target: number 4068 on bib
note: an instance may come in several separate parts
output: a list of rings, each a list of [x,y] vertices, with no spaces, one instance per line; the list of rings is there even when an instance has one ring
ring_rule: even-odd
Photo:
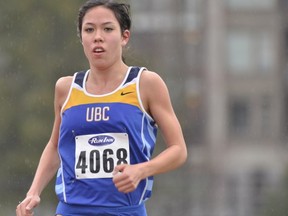
[[[110,134],[92,135],[84,135],[75,137],[76,148],[75,151],[75,174],[77,179],[105,178],[113,178],[113,171],[115,167],[120,164],[130,164],[129,140],[127,133],[108,133]],[[106,144],[101,143],[101,140],[105,140],[108,136],[110,139],[110,143]],[[94,139],[93,145],[88,140]]]

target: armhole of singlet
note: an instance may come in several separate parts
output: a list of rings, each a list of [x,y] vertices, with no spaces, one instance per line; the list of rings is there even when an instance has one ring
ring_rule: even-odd
[[[141,67],[139,70],[139,72],[137,76],[136,88],[137,90],[137,95],[140,106],[142,110],[145,114],[150,120],[155,122],[155,121],[151,115],[147,112],[143,105],[141,97],[140,87],[140,83],[141,75],[143,71],[148,70],[144,67]]]
[[[74,74],[73,79],[71,83],[69,91],[65,100],[63,104],[61,109],[61,113],[60,113],[62,117],[62,114],[64,110],[63,110],[67,104],[71,94],[73,87],[73,86],[75,82],[76,77],[79,72],[78,72]]]

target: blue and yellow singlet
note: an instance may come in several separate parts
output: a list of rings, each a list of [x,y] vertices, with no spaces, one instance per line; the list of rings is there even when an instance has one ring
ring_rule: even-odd
[[[75,73],[69,93],[61,112],[62,119],[60,129],[58,149],[61,162],[57,175],[55,190],[60,202],[71,205],[82,205],[94,207],[123,207],[140,205],[151,196],[153,181],[153,177],[149,177],[141,181],[135,191],[126,194],[119,192],[112,181],[112,174],[116,165],[124,163],[131,164],[135,164],[148,161],[151,157],[155,144],[157,131],[157,127],[153,119],[144,109],[141,100],[139,90],[139,82],[142,71],[146,68],[133,67],[129,67],[125,78],[120,86],[112,92],[104,95],[93,95],[87,92],[85,88],[85,84],[90,70]]]

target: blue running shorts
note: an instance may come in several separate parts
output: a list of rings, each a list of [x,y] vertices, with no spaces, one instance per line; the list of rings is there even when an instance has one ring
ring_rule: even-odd
[[[111,207],[100,207],[81,205],[73,205],[61,202],[59,202],[56,211],[56,215],[69,216],[147,216],[145,205],[143,204],[136,206]]]

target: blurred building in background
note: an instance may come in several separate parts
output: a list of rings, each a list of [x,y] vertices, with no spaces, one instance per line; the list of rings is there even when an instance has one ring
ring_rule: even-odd
[[[212,185],[212,201],[215,205],[212,209],[213,215],[250,216],[259,215],[266,202],[265,197],[278,185],[286,165],[284,127],[285,129],[285,105],[283,71],[283,39],[284,32],[279,2],[275,0],[211,0],[206,2],[207,11],[205,32],[206,44],[204,49],[207,57],[204,68],[206,88],[205,98],[207,110],[206,139],[205,143],[209,146],[211,158],[212,176],[215,181]]]
[[[147,63],[152,69],[157,68],[157,72],[165,74],[175,108],[182,110],[178,114],[182,124],[190,153],[188,169],[189,174],[182,184],[188,195],[183,197],[186,210],[185,215],[200,216],[255,216],[260,214],[266,202],[267,195],[280,184],[287,165],[286,127],[287,117],[287,62],[285,58],[287,54],[287,24],[285,20],[287,4],[283,1],[273,0],[184,0],[178,1],[168,0],[131,1],[134,24],[133,49],[139,49],[144,56],[154,56]],[[172,199],[168,204],[176,207],[179,213],[184,206],[171,203],[182,201]],[[157,205],[165,206],[165,200],[157,200]],[[164,212],[157,210],[159,215],[177,215]]]

